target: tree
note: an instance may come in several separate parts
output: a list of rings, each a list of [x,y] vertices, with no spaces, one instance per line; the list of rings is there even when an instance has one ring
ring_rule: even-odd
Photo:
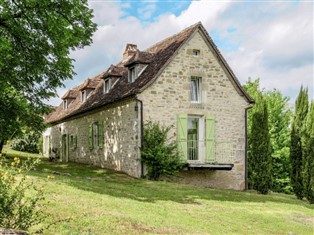
[[[69,0],[65,1],[43,0],[39,1],[31,0],[0,0],[0,72],[1,76],[0,83],[0,102],[1,106],[0,113],[0,125],[1,130],[5,130],[7,125],[12,125],[6,133],[0,132],[0,142],[6,140],[13,132],[20,120],[26,118],[18,113],[21,109],[20,100],[27,103],[28,109],[32,110],[32,113],[38,114],[42,114],[48,111],[47,107],[43,101],[56,95],[56,88],[62,86],[64,81],[71,78],[74,74],[72,60],[69,55],[71,51],[89,45],[92,41],[91,37],[97,26],[92,22],[92,12],[87,5],[87,0]],[[17,106],[19,108],[17,112],[14,111]],[[8,105],[2,110],[3,105]]]
[[[272,184],[272,175],[271,177],[272,168],[270,144],[270,139],[268,127],[268,120],[267,105],[261,93],[259,93],[256,98],[256,103],[254,112],[252,118],[251,154],[252,158],[252,184],[254,189],[263,194],[267,194],[271,188]]]
[[[273,182],[272,187],[272,191],[278,192],[291,193],[292,189],[290,183],[290,161],[289,157],[290,153],[290,133],[291,131],[289,127],[291,119],[292,113],[288,103],[290,98],[284,97],[280,91],[276,89],[270,91],[266,91],[264,96],[267,101],[268,116],[269,132],[271,144],[272,168],[272,176]]]
[[[307,115],[306,121],[304,127],[304,136],[303,140],[304,144],[303,143],[304,148],[303,155],[303,179],[304,191],[304,195],[310,203],[314,204],[314,99],[311,103],[310,109]]]
[[[305,120],[308,110],[308,93],[307,89],[303,89],[303,87],[301,87],[300,91],[295,103],[295,110],[294,117],[292,125],[291,138],[290,150],[291,172],[291,184],[294,192],[298,199],[302,199],[304,196],[303,187],[303,183],[302,170],[303,166],[302,141],[301,141],[303,134],[303,124]]]

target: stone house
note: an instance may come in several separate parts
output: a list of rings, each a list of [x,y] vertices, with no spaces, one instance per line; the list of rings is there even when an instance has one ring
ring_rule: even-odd
[[[217,188],[227,188],[242,190],[246,188],[246,128],[247,110],[254,101],[243,89],[232,71],[201,23],[197,23],[172,36],[161,41],[143,51],[139,50],[135,44],[127,44],[121,61],[115,65],[111,65],[106,71],[70,89],[62,98],[62,102],[56,110],[47,117],[45,121],[51,125],[44,133],[44,152],[45,156],[58,155],[62,161],[68,161],[79,162],[124,172],[134,177],[142,177],[146,168],[140,162],[140,150],[144,123],[150,120],[173,126],[172,134],[177,139],[179,148],[188,166],[173,180]]]

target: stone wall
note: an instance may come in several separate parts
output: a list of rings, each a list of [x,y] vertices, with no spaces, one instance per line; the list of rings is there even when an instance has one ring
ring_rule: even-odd
[[[124,172],[135,177],[140,177],[139,144],[140,146],[140,133],[139,112],[135,110],[136,102],[135,100],[129,100],[127,101],[120,102],[112,106],[107,107],[102,110],[92,113],[83,115],[74,119],[55,125],[50,128],[51,142],[51,149],[55,148],[60,149],[61,136],[65,134],[70,135],[77,136],[77,149],[69,148],[68,160],[74,162],[79,162]],[[100,148],[96,147],[90,151],[88,143],[89,127],[94,122],[104,122],[104,147]]]
[[[230,171],[188,171],[182,172],[181,177],[177,178],[180,181],[211,187],[220,188],[230,188],[242,191],[245,187],[245,109],[248,105],[247,101],[239,94],[234,85],[203,38],[201,34],[197,32],[179,51],[160,76],[152,85],[139,95],[139,99],[143,100],[144,114],[144,120],[155,120],[168,125],[173,125],[173,135],[176,136],[177,114],[200,115],[198,116],[211,115],[215,116],[215,123],[216,129],[215,133],[216,145],[223,143],[228,143],[232,147],[234,168]],[[190,82],[191,76],[196,76],[201,77],[202,101],[200,104],[192,104],[190,100]],[[192,55],[192,49],[200,49],[200,55],[196,56]]]

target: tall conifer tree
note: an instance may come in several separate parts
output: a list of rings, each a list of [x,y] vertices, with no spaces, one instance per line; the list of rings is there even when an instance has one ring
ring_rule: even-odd
[[[290,154],[291,168],[291,184],[294,192],[298,199],[302,199],[304,197],[303,186],[302,168],[303,168],[302,144],[303,126],[308,110],[308,91],[301,86],[300,92],[296,100],[294,117],[292,125],[291,136]]]
[[[270,139],[268,127],[268,118],[267,105],[261,93],[257,93],[255,110],[252,117],[252,128],[251,132],[252,134],[251,141],[252,171],[252,180],[253,188],[257,190],[258,193],[267,194],[271,188],[272,184],[272,169],[271,156]]]
[[[314,202],[314,99],[311,103],[310,111],[308,112],[306,120],[304,130],[303,147],[304,145],[303,158],[303,179],[304,191],[304,195],[311,204],[313,204]]]

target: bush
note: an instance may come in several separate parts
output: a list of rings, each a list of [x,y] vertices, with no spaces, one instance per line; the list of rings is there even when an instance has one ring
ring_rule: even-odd
[[[28,131],[30,132],[25,133],[19,138],[13,139],[11,144],[11,148],[15,150],[20,151],[32,153],[39,153],[38,144],[38,142],[41,136],[41,134],[37,132],[33,131]]]
[[[44,198],[42,189],[37,187],[34,182],[27,179],[24,173],[32,169],[38,162],[28,160],[23,163],[22,164],[19,158],[15,158],[10,164],[4,161],[3,157],[0,157],[0,227],[26,230],[32,226],[39,224],[44,218],[43,209],[39,207],[39,202],[43,200]]]
[[[168,139],[168,134],[171,128],[171,127],[162,126],[161,127],[159,123],[148,121],[144,127],[143,146],[141,150],[141,155],[143,163],[147,166],[147,175],[149,179],[153,180],[157,180],[163,175],[172,175],[182,168],[185,165],[182,161],[177,148],[177,144],[175,140]]]

